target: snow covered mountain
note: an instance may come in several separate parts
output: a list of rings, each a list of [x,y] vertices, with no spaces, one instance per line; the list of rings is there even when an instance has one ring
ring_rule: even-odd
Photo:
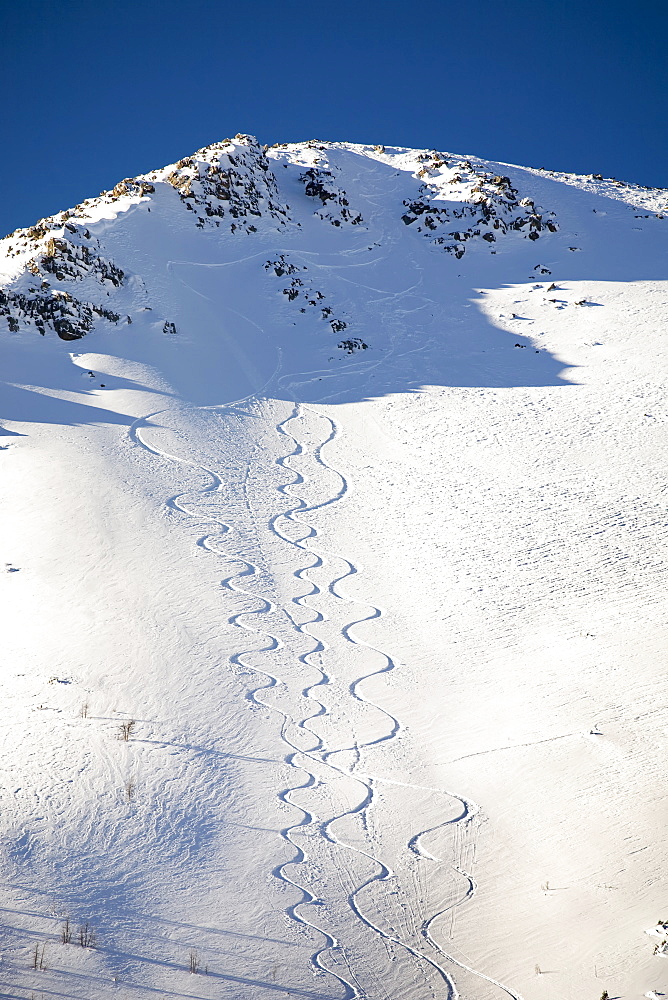
[[[3,692],[0,835],[1,996],[139,1000],[147,996],[252,999],[277,996],[335,1000],[475,1000],[659,996],[667,990],[665,805],[668,504],[666,372],[668,192],[429,151],[323,142],[263,146],[240,134],[0,240],[1,403]]]

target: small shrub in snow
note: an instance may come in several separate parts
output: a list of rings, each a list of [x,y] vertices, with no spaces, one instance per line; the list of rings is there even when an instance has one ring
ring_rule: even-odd
[[[36,942],[33,952],[33,968],[42,970],[42,971],[46,969],[45,960],[45,950],[46,944],[44,943],[40,944]]]
[[[78,938],[80,946],[86,948],[96,948],[96,935],[95,931],[91,926],[87,920],[82,926],[81,924],[78,930]]]
[[[129,720],[122,723],[120,727],[120,734],[119,738],[123,741],[127,742],[133,734],[136,724],[135,720]]]

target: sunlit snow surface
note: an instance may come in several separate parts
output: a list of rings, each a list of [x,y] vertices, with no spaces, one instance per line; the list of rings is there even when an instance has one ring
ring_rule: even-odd
[[[0,242],[1,448],[2,752],[0,759],[0,995],[9,998],[316,998],[326,1000],[476,1000],[662,996],[668,989],[661,929],[668,915],[665,882],[667,439],[668,193],[435,153],[322,142],[263,148],[238,136]],[[61,340],[52,320],[88,317],[92,328],[82,339]]]

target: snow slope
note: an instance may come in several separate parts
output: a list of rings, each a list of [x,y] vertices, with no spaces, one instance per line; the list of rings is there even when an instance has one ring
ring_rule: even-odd
[[[473,1000],[659,996],[668,991],[665,957],[665,837],[667,513],[666,454],[667,192],[425,151],[319,142],[264,147],[238,135],[0,241],[0,338],[3,356],[0,550],[3,623],[0,815],[1,997],[141,1000],[146,997]]]

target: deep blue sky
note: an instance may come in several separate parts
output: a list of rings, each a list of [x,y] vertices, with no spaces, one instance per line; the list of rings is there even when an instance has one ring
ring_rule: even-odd
[[[120,179],[173,161],[204,145],[239,132],[250,132],[266,143],[316,138],[435,148],[522,164],[578,172],[596,172],[650,185],[668,186],[667,96],[668,92],[668,4],[663,0],[622,3],[615,0],[334,0],[328,3],[299,0],[171,0],[130,3],[125,0],[35,0],[31,4],[0,0],[0,235],[111,187]]]

